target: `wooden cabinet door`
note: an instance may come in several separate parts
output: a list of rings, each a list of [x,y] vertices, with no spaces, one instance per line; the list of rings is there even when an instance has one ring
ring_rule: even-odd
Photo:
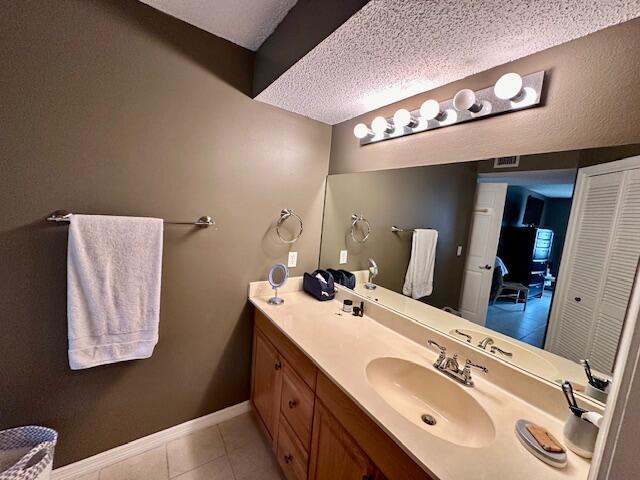
[[[277,437],[277,431],[279,419],[280,400],[282,381],[282,364],[277,351],[256,329],[254,337],[254,346],[252,380],[252,401],[255,408],[274,444]]]
[[[377,471],[371,461],[345,430],[320,402],[316,400],[312,439],[312,447],[309,480],[375,480]]]

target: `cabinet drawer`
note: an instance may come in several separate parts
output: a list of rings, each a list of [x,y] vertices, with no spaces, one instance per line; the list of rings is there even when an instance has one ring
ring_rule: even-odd
[[[546,240],[551,239],[553,235],[553,231],[549,230],[539,229],[537,232],[537,239],[540,240]]]
[[[295,433],[307,452],[310,445],[314,403],[315,396],[313,392],[302,380],[295,372],[288,363],[285,363],[282,388],[281,403],[280,407],[282,415],[287,419],[289,425]]]
[[[533,252],[533,259],[536,260],[541,261],[545,261],[549,259],[551,251],[549,247],[546,247],[542,248],[535,248]]]
[[[277,459],[287,479],[288,480],[306,480],[307,476],[308,459],[308,455],[288,423],[283,417],[281,417],[278,432]]]
[[[536,241],[535,248],[538,249],[548,248],[551,247],[551,240],[544,240],[540,239]]]

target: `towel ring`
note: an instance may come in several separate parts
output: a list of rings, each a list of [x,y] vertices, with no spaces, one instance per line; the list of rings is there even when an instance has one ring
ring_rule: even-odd
[[[364,218],[362,214],[352,214],[351,219],[352,219],[350,231],[350,235],[354,242],[362,244],[366,242],[369,237],[371,233],[371,227],[369,222]],[[360,221],[365,225],[366,229],[366,234],[360,239],[356,239],[355,232],[357,225]]]
[[[276,224],[276,232],[278,237],[283,243],[288,244],[292,244],[296,242],[301,236],[303,232],[303,222],[301,218],[290,209],[286,208],[281,210],[279,219]],[[294,217],[299,223],[299,229],[297,233],[293,238],[289,239],[284,238],[280,232],[280,228],[286,220],[291,217]]]

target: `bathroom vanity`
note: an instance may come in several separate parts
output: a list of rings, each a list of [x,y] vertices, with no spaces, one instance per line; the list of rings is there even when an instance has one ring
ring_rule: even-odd
[[[557,469],[543,463],[526,451],[513,432],[517,419],[525,419],[543,426],[560,440],[567,407],[557,386],[510,365],[495,356],[483,353],[382,305],[365,300],[365,317],[355,317],[341,311],[342,301],[347,298],[360,302],[362,298],[341,289],[333,301],[319,302],[301,291],[301,280],[291,279],[281,294],[285,302],[276,306],[268,304],[269,290],[264,281],[251,284],[248,294],[255,310],[251,399],[256,415],[288,480],[310,479],[314,480],[411,479],[454,480],[489,478],[550,479],[586,479],[590,462],[568,451],[568,467]],[[486,375],[476,369],[472,373],[474,386],[465,386],[437,371],[433,365],[440,352],[426,345],[428,338],[447,348],[449,354],[457,353],[462,364],[468,359],[489,369]],[[598,407],[581,398],[581,405],[593,410]]]
[[[327,479],[331,478],[378,479],[385,478],[377,464],[383,465],[392,478],[423,479],[432,479],[405,453],[344,393],[297,347],[261,311],[256,311],[255,318],[252,387],[251,399],[256,413],[277,457],[278,462],[288,479]]]

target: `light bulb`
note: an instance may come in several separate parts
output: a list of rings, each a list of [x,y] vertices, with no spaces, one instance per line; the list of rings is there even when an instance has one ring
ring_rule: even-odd
[[[444,126],[450,125],[456,123],[457,119],[457,113],[455,109],[447,109],[444,113],[443,111],[444,118],[440,122],[441,125]]]
[[[430,99],[423,103],[420,109],[420,113],[421,117],[427,120],[432,120],[443,121],[446,117],[446,112],[441,111],[439,103],[440,102]]]
[[[531,87],[524,87],[521,93],[514,98],[510,103],[512,108],[523,108],[532,105],[536,102],[537,98],[537,94],[535,90]]]
[[[358,123],[354,128],[353,132],[355,137],[359,139],[363,139],[372,134],[372,131],[363,123]]]
[[[523,92],[523,81],[521,76],[516,73],[508,73],[500,77],[494,87],[494,93],[500,100],[516,100]]]
[[[393,127],[389,124],[385,118],[381,116],[376,116],[371,125],[373,132],[378,135],[381,135],[385,133],[390,133],[393,131]]]
[[[459,111],[463,111],[467,110],[473,113],[477,113],[481,111],[483,106],[481,102],[478,101],[474,91],[467,89],[463,89],[457,93],[454,97],[453,104],[455,109]]]
[[[401,128],[408,127],[412,128],[417,126],[418,122],[411,114],[407,109],[400,109],[395,112],[393,118],[394,126]]]

